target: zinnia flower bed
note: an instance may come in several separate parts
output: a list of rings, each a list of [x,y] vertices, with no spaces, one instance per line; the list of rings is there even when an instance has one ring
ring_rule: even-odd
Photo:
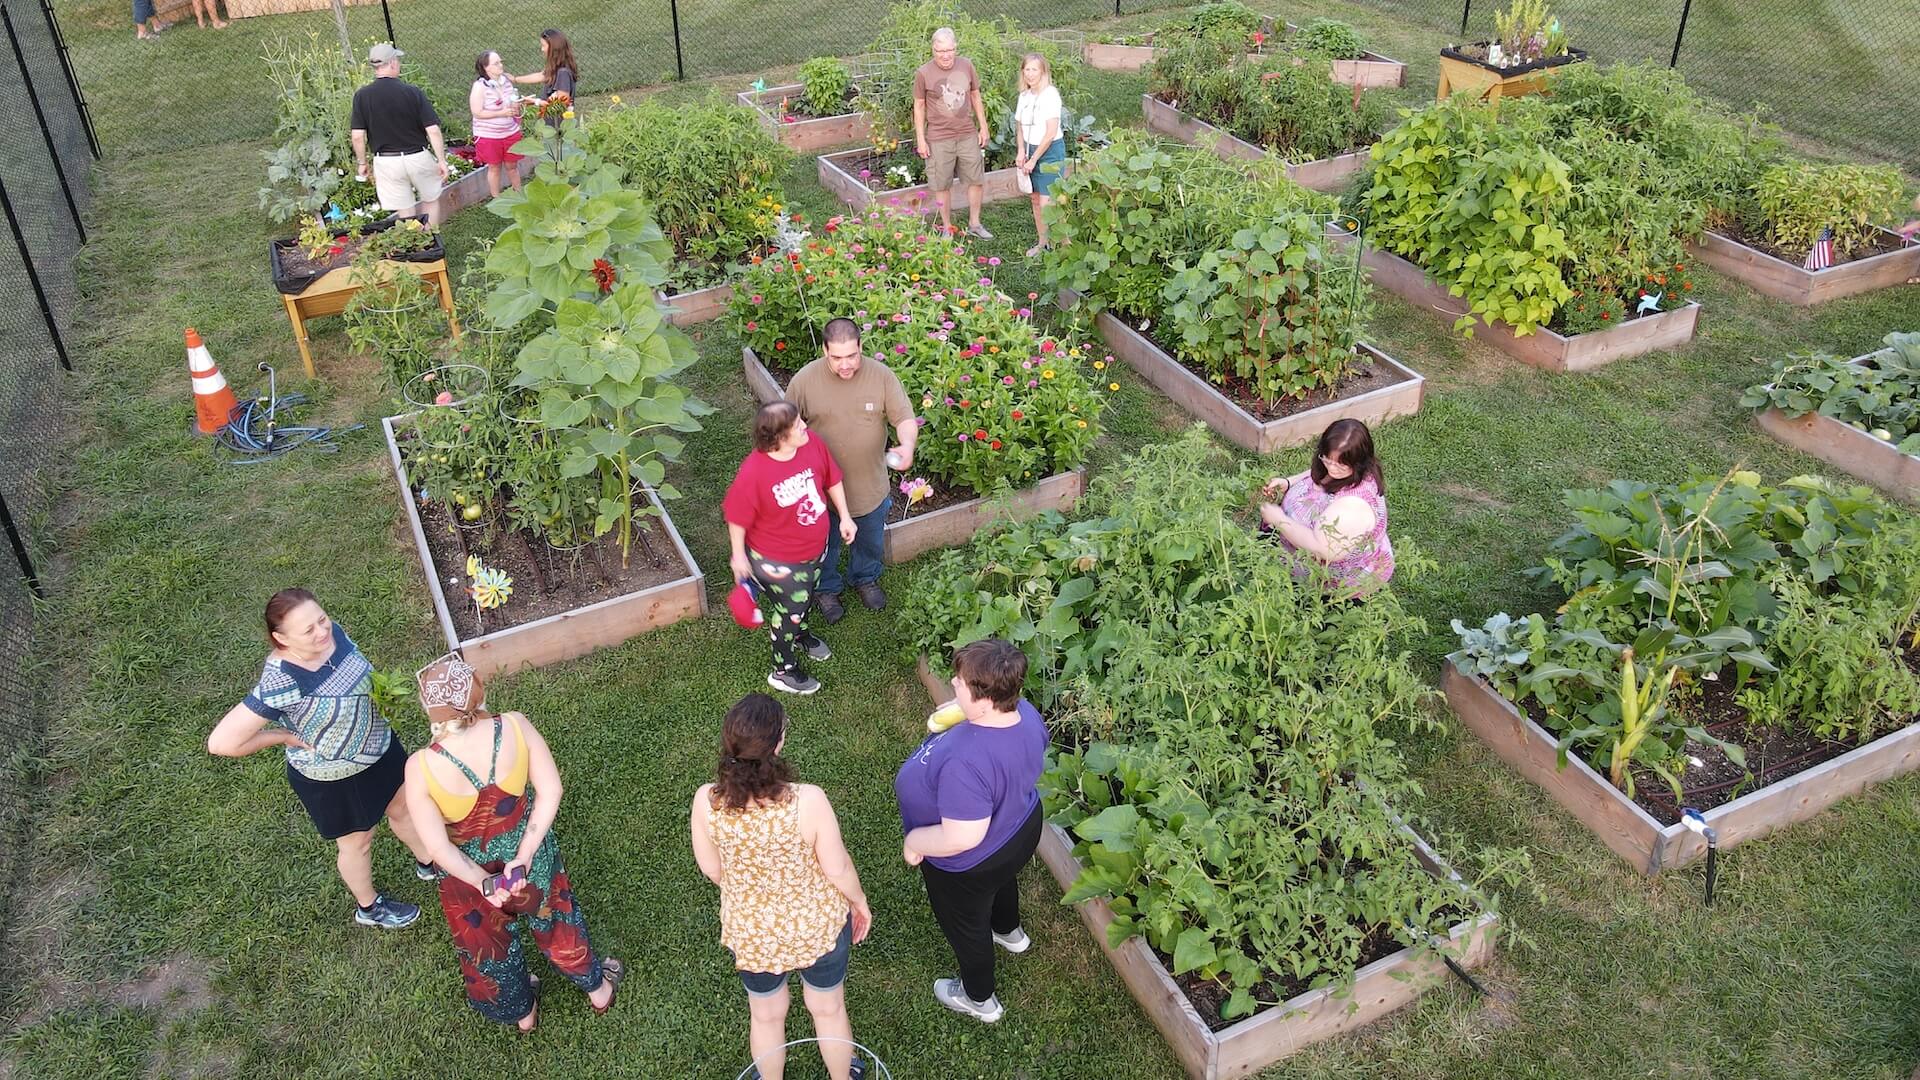
[[[924,424],[913,469],[946,489],[988,494],[1004,482],[1016,489],[1080,465],[1097,435],[1104,395],[1120,388],[1111,361],[1083,344],[1063,343],[1041,333],[1031,319],[1037,296],[1010,297],[993,286],[999,258],[972,254],[963,243],[935,238],[917,217],[876,206],[862,213],[829,219],[822,231],[752,265],[736,289],[730,316],[744,342],[775,372],[787,376],[820,355],[819,334],[830,319],[845,316],[861,325],[866,355],[884,360],[901,378]]]

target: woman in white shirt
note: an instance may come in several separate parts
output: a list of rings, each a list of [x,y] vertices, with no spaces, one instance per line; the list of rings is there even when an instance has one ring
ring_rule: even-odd
[[[1026,254],[1030,259],[1049,247],[1043,209],[1049,201],[1049,190],[1064,174],[1066,155],[1061,129],[1063,110],[1061,96],[1052,83],[1048,60],[1040,53],[1029,53],[1024,56],[1015,118],[1019,126],[1019,147],[1016,166],[1030,181],[1031,201],[1038,241]]]

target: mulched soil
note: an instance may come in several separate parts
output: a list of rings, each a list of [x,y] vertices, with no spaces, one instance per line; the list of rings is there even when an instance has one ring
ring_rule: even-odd
[[[1705,811],[1829,761],[1863,745],[1855,742],[1825,740],[1802,731],[1751,724],[1747,711],[1735,702],[1735,690],[1726,679],[1703,682],[1697,699],[1679,704],[1690,723],[1700,724],[1715,737],[1743,748],[1747,766],[1736,765],[1719,748],[1689,740],[1684,750],[1692,761],[1680,777],[1685,803],[1677,802],[1664,780],[1650,770],[1634,767],[1635,802],[1664,825],[1679,823],[1683,806]],[[1544,727],[1547,713],[1536,701],[1528,698],[1523,711]],[[1907,665],[1920,673],[1920,650],[1906,654]],[[1877,739],[1900,729],[1896,725],[1878,733]]]
[[[555,551],[539,539],[497,523],[492,529],[454,527],[446,505],[435,502],[420,507],[421,522],[456,631],[463,640],[509,628],[672,581],[690,574],[660,522],[651,517],[637,519],[629,567],[622,568],[619,547],[612,534],[578,551]],[[512,580],[513,594],[504,607],[485,612],[483,628],[466,591],[465,563],[469,554],[478,554],[485,565],[505,570]]]
[[[1305,981],[1289,978],[1275,978],[1261,985],[1254,993],[1260,1003],[1252,1014],[1232,1019],[1223,1019],[1221,1010],[1230,996],[1230,991],[1218,982],[1201,978],[1198,971],[1172,977],[1210,1030],[1217,1032],[1278,1006],[1275,1002],[1283,1003],[1309,990]],[[1404,948],[1384,927],[1377,927],[1364,941],[1355,967],[1356,971]],[[1447,912],[1448,924],[1455,925],[1471,916],[1462,909]],[[1173,961],[1170,955],[1154,949],[1154,953],[1170,974],[1173,970]]]
[[[310,259],[303,248],[296,244],[281,246],[278,255],[284,277],[295,277],[309,275],[319,275],[331,270],[349,265],[359,250],[361,240],[357,238],[345,244],[341,253],[336,255],[324,253],[319,259]]]
[[[1168,334],[1169,324],[1162,322],[1151,326],[1145,335],[1196,376],[1206,380],[1230,400],[1263,423],[1284,418],[1305,411],[1407,381],[1407,377],[1377,361],[1370,354],[1359,353],[1354,367],[1333,387],[1268,403],[1254,392],[1248,380],[1230,377],[1223,383],[1214,381],[1202,365],[1181,359],[1163,334]]]
[[[1804,251],[1790,252],[1771,245],[1760,236],[1747,235],[1736,222],[1716,227],[1712,230],[1728,238],[1797,266],[1803,263],[1808,253]],[[1865,244],[1844,255],[1837,251],[1832,266],[1837,267],[1902,249],[1903,245],[1898,236],[1876,231]]]
[[[890,474],[893,502],[888,512],[887,523],[892,524],[906,520],[910,517],[920,517],[932,512],[978,498],[978,494],[971,489],[962,485],[948,485],[935,478],[927,478],[934,491],[932,495],[913,506],[909,514],[905,496],[898,491],[898,474]]]

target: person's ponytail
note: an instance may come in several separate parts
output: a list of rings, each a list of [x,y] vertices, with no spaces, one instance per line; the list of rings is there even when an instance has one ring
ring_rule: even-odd
[[[780,797],[791,784],[791,769],[778,753],[786,725],[786,717],[779,703],[766,694],[754,693],[743,698],[730,709],[725,718],[715,788],[721,806],[728,809],[742,809],[756,802]]]

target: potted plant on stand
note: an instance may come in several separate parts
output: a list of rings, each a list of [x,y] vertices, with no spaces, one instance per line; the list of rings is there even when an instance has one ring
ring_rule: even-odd
[[[1586,51],[1570,47],[1558,18],[1552,16],[1544,0],[1516,0],[1507,11],[1495,15],[1496,39],[1443,47],[1440,56],[1440,76],[1436,98],[1443,100],[1462,91],[1498,104],[1499,99],[1546,91],[1548,77],[1558,68],[1587,59]]]

